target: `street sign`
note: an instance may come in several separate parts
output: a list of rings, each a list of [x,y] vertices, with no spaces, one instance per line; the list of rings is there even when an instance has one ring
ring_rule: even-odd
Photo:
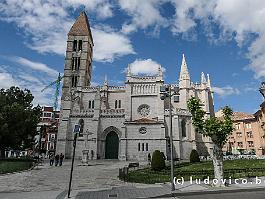
[[[80,125],[79,124],[75,124],[73,131],[73,133],[79,133],[80,131]]]

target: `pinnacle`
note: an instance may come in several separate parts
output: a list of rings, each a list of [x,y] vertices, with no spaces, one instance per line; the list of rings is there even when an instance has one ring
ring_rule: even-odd
[[[186,62],[184,53],[182,57],[182,61],[180,73],[180,78],[178,79],[182,80],[186,79],[184,80],[190,80],[190,77]]]

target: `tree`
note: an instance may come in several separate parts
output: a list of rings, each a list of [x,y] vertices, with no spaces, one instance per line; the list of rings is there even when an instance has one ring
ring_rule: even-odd
[[[41,108],[39,105],[34,108],[32,102],[34,98],[30,91],[26,89],[24,91],[17,87],[11,87],[8,89],[1,89],[0,92],[0,145],[1,157],[4,158],[5,156],[5,151],[7,148],[18,149],[18,150],[32,147],[34,143],[34,137],[37,133],[37,125],[40,120],[41,112]]]
[[[190,154],[190,162],[193,163],[200,162],[199,154],[198,154],[197,150],[193,149]]]
[[[155,150],[153,153],[151,163],[151,168],[156,171],[160,171],[165,168],[165,159],[163,155],[163,153],[158,150]]]
[[[205,112],[202,108],[203,105],[198,98],[193,97],[189,99],[188,104],[188,108],[192,115],[193,124],[198,132],[211,138],[213,143],[213,157],[214,173],[215,177],[218,181],[217,185],[221,186],[221,179],[223,179],[223,156],[222,149],[227,140],[227,136],[232,133],[233,129],[231,115],[232,117],[233,112],[231,108],[227,106],[225,106],[222,110],[223,114],[223,118],[219,119],[215,117],[206,118],[205,116]]]

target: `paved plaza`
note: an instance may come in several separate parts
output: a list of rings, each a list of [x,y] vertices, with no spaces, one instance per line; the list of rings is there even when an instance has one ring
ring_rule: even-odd
[[[245,185],[241,184],[237,185],[233,184],[225,188],[213,188],[213,187],[201,184],[191,184],[187,181],[182,185],[177,185],[174,193],[174,197],[171,196],[171,187],[169,183],[163,184],[153,184],[149,185],[136,183],[126,183],[121,181],[117,178],[118,174],[118,169],[128,165],[128,162],[120,161],[96,160],[88,163],[88,165],[82,165],[80,161],[76,161],[73,176],[71,198],[82,199],[90,198],[94,199],[115,198],[119,199],[136,198],[193,198],[194,195],[205,195],[206,198],[210,198],[213,193],[218,195],[226,193],[227,198],[233,195],[237,196],[243,192],[260,191],[265,190],[265,177],[261,178],[264,183],[255,186],[253,182]],[[68,160],[64,162],[62,167],[49,166],[48,161],[41,165],[27,171],[10,174],[0,175],[0,199],[62,199],[66,198],[69,179],[70,168],[71,162]],[[259,198],[260,193],[255,195]]]

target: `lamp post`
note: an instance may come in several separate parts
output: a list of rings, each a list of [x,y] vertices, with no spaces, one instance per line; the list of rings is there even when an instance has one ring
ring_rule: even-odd
[[[171,97],[175,95],[178,95],[179,89],[179,87],[174,87],[173,93],[172,90],[170,89],[172,89],[170,84],[166,85],[168,86],[162,86],[160,87],[160,91],[161,97],[160,95],[161,100],[166,100],[166,98],[169,98],[169,124],[170,142],[170,147],[171,165],[171,190],[173,191],[175,190],[175,186],[173,181],[174,179],[174,168],[173,151],[173,141],[172,124],[172,110],[171,101]],[[174,102],[178,102],[179,100],[179,96],[176,96],[176,98],[174,98]]]
[[[78,133],[80,132],[80,127],[82,127],[78,124],[75,124],[73,131],[74,135],[73,149],[72,162],[71,166],[70,177],[68,191],[68,198],[70,198],[71,186],[72,179],[73,169],[74,162],[75,156],[76,142]]]

